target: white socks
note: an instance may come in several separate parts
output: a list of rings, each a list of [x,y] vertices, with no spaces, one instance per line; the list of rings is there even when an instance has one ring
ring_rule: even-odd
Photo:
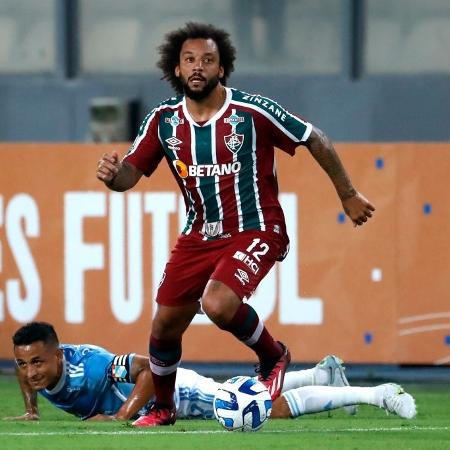
[[[295,371],[286,372],[282,392],[283,392],[305,386],[310,386],[315,385],[324,386],[328,384],[329,380],[329,375],[327,371],[314,367],[314,368]]]
[[[347,386],[343,387],[323,386],[305,386],[287,391],[282,394],[288,404],[292,417],[296,417],[305,414],[320,412],[356,404],[367,404],[379,406],[376,397],[376,390],[372,387],[359,387]]]

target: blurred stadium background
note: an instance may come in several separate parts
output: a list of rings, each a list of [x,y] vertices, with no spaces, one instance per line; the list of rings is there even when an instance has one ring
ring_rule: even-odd
[[[33,319],[53,321],[63,341],[100,343],[114,351],[146,351],[152,295],[170,246],[157,247],[158,226],[170,229],[169,242],[176,236],[178,204],[175,184],[159,177],[126,197],[126,204],[147,202],[145,212],[153,214],[153,231],[143,238],[142,290],[136,303],[125,286],[114,287],[109,275],[112,242],[108,244],[106,218],[124,209],[121,198],[112,196],[95,181],[95,161],[106,148],[125,150],[128,144],[110,142],[130,140],[148,110],[173,93],[156,68],[157,48],[164,34],[189,20],[209,22],[229,30],[238,51],[236,68],[229,85],[271,97],[323,129],[336,143],[358,186],[379,207],[375,220],[355,234],[340,211],[336,196],[307,157],[280,160],[281,185],[289,217],[293,217],[291,239],[303,242],[286,267],[294,268],[291,278],[280,269],[270,287],[279,284],[272,304],[264,313],[269,325],[294,348],[297,367],[317,362],[324,354],[334,352],[349,361],[348,378],[450,381],[450,291],[447,280],[450,254],[448,188],[446,181],[450,167],[450,2],[446,0],[199,0],[36,0],[0,0],[0,357],[3,371],[12,371],[10,335],[22,323]],[[186,338],[184,363],[213,375],[248,371],[252,356],[200,322]],[[280,298],[297,289],[307,298],[320,301],[320,313],[306,322],[285,319],[296,308],[284,310]],[[81,229],[86,221],[86,237],[74,242],[67,240],[67,207],[76,208],[91,202],[93,210],[73,216]],[[69,248],[76,250],[78,242],[97,263],[67,262]],[[67,285],[71,266],[87,279],[74,285],[85,289],[79,298]],[[124,298],[115,302],[110,298],[114,289],[125,290]],[[120,313],[133,304],[138,309],[124,321]],[[87,301],[82,313],[68,310],[82,301]],[[317,192],[326,199],[324,212],[317,204]],[[157,207],[166,210],[167,217],[155,220]],[[91,243],[106,240],[101,252]],[[26,215],[36,206],[36,222]],[[301,216],[297,211],[297,198],[303,199]],[[151,220],[142,217],[145,233]],[[297,177],[304,181],[296,194]]]

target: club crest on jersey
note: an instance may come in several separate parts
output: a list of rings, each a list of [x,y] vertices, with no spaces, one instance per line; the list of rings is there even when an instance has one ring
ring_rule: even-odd
[[[240,150],[244,142],[244,135],[240,134],[232,133],[232,134],[225,136],[224,135],[224,140],[225,144],[230,151],[235,154],[236,153]]]

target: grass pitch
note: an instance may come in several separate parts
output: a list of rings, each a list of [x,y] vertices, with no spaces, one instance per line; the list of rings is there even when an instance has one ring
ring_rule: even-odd
[[[44,399],[40,398],[41,421],[37,422],[13,422],[0,420],[0,450],[56,449],[63,450],[87,449],[91,450],[140,449],[193,449],[197,450],[208,449],[259,449],[370,450],[374,449],[387,450],[419,450],[450,449],[450,387],[446,385],[422,386],[413,385],[405,387],[416,399],[418,410],[417,418],[407,421],[392,415],[388,416],[382,410],[368,406],[360,406],[357,416],[349,416],[342,410],[304,416],[294,420],[271,420],[257,433],[233,433],[224,431],[215,420],[180,420],[173,426],[154,429],[137,430],[124,423],[114,422],[109,423],[83,422],[55,408]],[[14,378],[0,377],[0,417],[20,415],[24,412],[21,395]]]

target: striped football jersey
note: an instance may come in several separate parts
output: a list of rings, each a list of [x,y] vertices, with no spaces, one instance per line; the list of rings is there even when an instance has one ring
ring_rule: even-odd
[[[278,190],[274,152],[275,146],[293,156],[297,147],[309,137],[312,128],[311,124],[292,114],[272,100],[258,95],[253,95],[231,88],[226,88],[226,100],[223,106],[210,120],[202,124],[196,123],[189,114],[184,96],[173,97],[157,106],[147,115],[131,148],[123,160],[139,168],[147,177],[151,175],[164,156],[184,196],[187,214],[187,220],[183,234],[198,233],[208,238],[212,238],[252,229],[285,233],[284,216],[278,200]]]

